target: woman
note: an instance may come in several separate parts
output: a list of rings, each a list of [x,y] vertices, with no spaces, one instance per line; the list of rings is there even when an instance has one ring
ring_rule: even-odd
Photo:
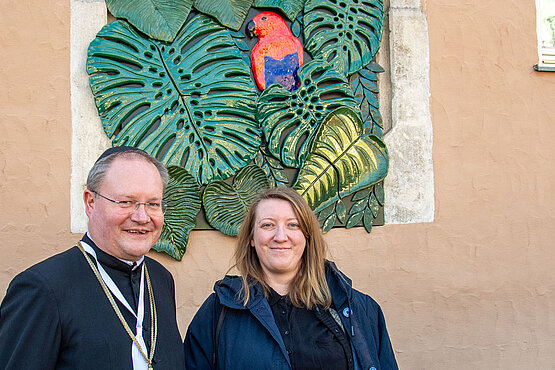
[[[370,297],[353,289],[350,280],[338,270],[335,264],[325,260],[326,246],[317,219],[305,200],[291,188],[278,187],[263,191],[254,200],[239,233],[234,258],[240,276],[228,276],[215,284],[214,293],[205,301],[190,324],[184,343],[187,369],[364,369],[379,370],[398,369],[380,306]]]

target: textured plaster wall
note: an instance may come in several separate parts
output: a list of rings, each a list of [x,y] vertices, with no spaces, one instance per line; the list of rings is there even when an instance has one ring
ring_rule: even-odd
[[[428,24],[430,55],[431,116],[433,123],[433,166],[435,181],[435,218],[431,223],[382,226],[368,235],[362,230],[333,230],[326,236],[333,259],[354,281],[356,287],[370,294],[382,304],[401,369],[555,369],[555,219],[555,167],[552,162],[555,155],[555,73],[537,73],[531,69],[537,60],[534,3],[511,0],[466,0],[460,2],[437,0],[422,5]],[[70,5],[68,1],[5,0],[0,3],[0,235],[0,297],[14,275],[43,258],[68,248],[81,236],[70,232],[71,120],[70,95]],[[209,293],[213,282],[228,269],[233,240],[213,231],[194,231],[191,236],[189,248],[181,263],[152,252],[175,275],[177,291],[178,315],[182,334],[199,304]]]

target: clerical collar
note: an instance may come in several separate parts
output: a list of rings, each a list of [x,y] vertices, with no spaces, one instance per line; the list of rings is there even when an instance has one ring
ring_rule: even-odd
[[[126,272],[134,271],[140,266],[144,259],[143,255],[138,261],[134,262],[121,259],[113,256],[105,252],[98,247],[91,238],[88,232],[83,236],[82,241],[93,247],[97,256],[99,262],[106,266]]]

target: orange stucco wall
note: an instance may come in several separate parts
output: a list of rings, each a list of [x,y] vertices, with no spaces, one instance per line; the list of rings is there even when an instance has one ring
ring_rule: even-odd
[[[424,224],[394,225],[375,228],[370,236],[362,230],[334,230],[327,235],[332,257],[354,281],[356,287],[370,294],[382,304],[401,368],[408,369],[551,369],[555,368],[555,167],[555,73],[535,73],[531,67],[537,62],[534,2],[509,0],[436,0],[423,3],[429,26],[431,74],[431,107],[434,130],[435,222]],[[69,197],[71,140],[69,74],[69,1],[3,0],[0,5],[0,256],[0,298],[14,275],[36,262],[73,245],[81,236],[69,233]],[[212,283],[227,271],[233,240],[215,231],[193,231],[188,251],[180,263],[152,252],[175,276],[177,288],[178,315],[183,335],[195,310],[211,290]]]

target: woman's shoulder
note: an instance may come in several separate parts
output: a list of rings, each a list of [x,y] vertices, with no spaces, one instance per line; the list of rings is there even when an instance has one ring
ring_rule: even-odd
[[[236,309],[243,309],[248,308],[243,305],[243,281],[240,276],[226,275],[225,277],[214,284],[214,291],[220,303],[228,307]],[[251,298],[249,301],[249,305],[263,297],[262,289],[259,283],[255,282],[251,282],[249,286],[249,293]]]

